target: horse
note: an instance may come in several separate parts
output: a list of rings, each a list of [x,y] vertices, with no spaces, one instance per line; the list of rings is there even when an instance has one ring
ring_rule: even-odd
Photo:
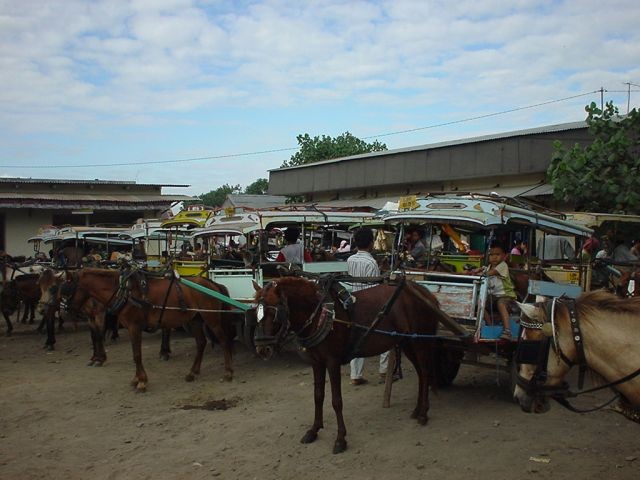
[[[146,391],[148,377],[142,363],[141,346],[142,329],[173,328],[188,324],[196,340],[197,352],[190,371],[185,377],[186,381],[193,381],[199,373],[206,342],[201,320],[211,329],[220,342],[224,355],[225,380],[231,380],[233,376],[230,332],[233,326],[229,317],[230,307],[219,300],[191,288],[182,287],[176,277],[164,278],[148,276],[143,283],[135,272],[121,275],[121,271],[85,268],[73,273],[72,288],[68,288],[63,294],[72,308],[79,309],[91,298],[105,311],[118,310],[118,318],[128,330],[131,342],[136,371],[132,384],[138,392]],[[227,288],[202,277],[192,277],[190,280],[204,287],[228,296]]]
[[[408,280],[403,282],[404,286],[379,285],[353,293],[355,304],[352,309],[345,309],[339,300],[337,288],[326,287],[323,294],[316,283],[297,277],[284,277],[261,288],[254,283],[257,322],[254,338],[257,354],[266,360],[282,345],[289,330],[295,333],[311,358],[314,378],[315,415],[313,424],[301,439],[301,443],[310,443],[316,440],[319,431],[323,426],[323,408],[326,374],[328,370],[331,385],[332,401],[338,427],[333,453],[341,453],[347,449],[346,430],[343,415],[340,366],[355,357],[365,357],[382,354],[398,344],[414,366],[418,375],[418,400],[411,416],[424,426],[428,420],[427,414],[429,407],[428,390],[435,377],[433,358],[435,334],[439,320],[448,325],[455,322],[440,310],[437,299],[427,290]],[[356,340],[353,334],[366,331],[374,318],[378,320],[375,329]],[[331,300],[335,306],[335,317],[325,309],[324,300]],[[383,334],[379,331],[398,332],[397,336]],[[410,334],[424,335],[423,339],[411,338]]]
[[[566,397],[576,395],[568,391],[568,386],[565,382],[566,375],[572,367],[577,365],[581,367],[580,389],[585,370],[589,370],[604,381],[605,385],[595,388],[600,389],[610,386],[623,397],[622,402],[637,410],[640,408],[640,297],[623,299],[601,289],[581,295],[574,303],[563,299],[557,300],[549,310],[538,304],[521,304],[523,335],[521,342],[542,342],[528,344],[534,351],[529,353],[534,359],[516,358],[519,362],[518,383],[514,395],[524,412],[544,413],[550,409],[548,398],[553,398],[567,406]]]

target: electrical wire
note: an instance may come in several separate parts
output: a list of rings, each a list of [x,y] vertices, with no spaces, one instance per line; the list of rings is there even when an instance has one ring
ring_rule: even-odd
[[[207,160],[212,160],[245,157],[298,150],[299,147],[286,147],[281,148],[239,153],[177,159],[167,160],[158,160],[135,162],[123,162],[80,164],[34,165],[0,165],[0,167],[7,168],[40,169],[63,168],[85,168],[152,165],[183,163]],[[570,100],[598,93],[602,90],[595,90],[584,93],[525,106],[510,109],[492,113],[480,115],[458,120],[409,129],[362,137],[362,139],[368,139],[385,137],[441,127],[492,117]]]

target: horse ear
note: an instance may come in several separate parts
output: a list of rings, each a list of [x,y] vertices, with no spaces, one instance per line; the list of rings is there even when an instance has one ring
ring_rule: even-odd
[[[541,309],[535,305],[531,304],[522,303],[516,302],[522,313],[527,317],[531,319],[540,321],[540,313]]]
[[[256,292],[260,292],[262,289],[262,287],[254,280],[252,280],[252,282],[254,289]]]

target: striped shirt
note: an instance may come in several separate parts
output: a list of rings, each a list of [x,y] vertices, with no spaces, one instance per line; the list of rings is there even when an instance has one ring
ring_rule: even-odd
[[[365,251],[359,251],[347,259],[347,266],[349,275],[355,277],[375,277],[380,275],[380,271],[377,262],[369,252]],[[352,283],[352,292],[356,292],[368,288],[375,286],[375,284],[359,283]]]

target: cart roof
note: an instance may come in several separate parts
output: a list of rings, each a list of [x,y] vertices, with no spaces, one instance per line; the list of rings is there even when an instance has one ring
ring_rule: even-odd
[[[285,211],[276,210],[272,211],[262,211],[258,212],[261,228],[265,229],[272,226],[281,225],[303,224],[308,225],[350,225],[360,223],[374,216],[374,213],[324,210],[305,210]]]
[[[566,220],[562,214],[558,213],[551,215],[549,210],[534,210],[533,205],[528,205],[516,199],[511,199],[503,197],[492,198],[482,195],[471,195],[453,196],[433,196],[411,200],[409,209],[392,213],[384,216],[384,220],[389,223],[398,223],[404,221],[417,221],[434,224],[448,224],[477,229],[491,229],[499,226],[514,225],[531,226],[548,233],[583,236],[587,236],[593,232],[590,228]]]
[[[609,221],[613,222],[630,223],[640,223],[640,215],[615,214],[584,212],[572,212],[566,214],[567,220],[580,225],[591,228],[595,228],[600,226],[605,222]]]

